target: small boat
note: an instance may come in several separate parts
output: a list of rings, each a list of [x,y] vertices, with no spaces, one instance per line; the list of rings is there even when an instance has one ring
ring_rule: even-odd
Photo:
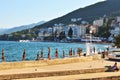
[[[109,52],[108,56],[109,60],[120,60],[120,49],[118,48],[117,48],[113,49],[113,50]]]
[[[19,42],[30,42],[30,40],[19,40]]]
[[[92,37],[91,39],[89,38],[81,38],[81,42],[102,42],[102,40],[100,38],[96,37]]]

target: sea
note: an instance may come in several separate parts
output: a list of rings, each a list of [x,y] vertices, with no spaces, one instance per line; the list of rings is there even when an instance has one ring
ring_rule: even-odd
[[[9,62],[22,61],[22,55],[25,48],[26,50],[26,60],[34,60],[36,59],[36,55],[39,53],[40,54],[42,48],[44,51],[44,58],[47,58],[48,51],[48,47],[52,48],[51,49],[51,56],[54,60],[55,56],[55,52],[57,47],[58,48],[59,58],[62,58],[63,51],[64,49],[65,55],[68,55],[69,53],[69,51],[72,47],[72,51],[73,49],[76,53],[78,48],[82,48],[82,51],[85,52],[86,50],[86,43],[67,43],[51,42],[24,42],[8,41],[0,41],[0,52],[1,50],[0,54],[1,52],[0,57],[0,62],[3,60],[1,59],[2,53],[2,49],[4,49],[5,58],[7,62]],[[104,50],[106,48],[104,47],[110,45],[106,43],[107,44],[95,43],[91,43],[93,44],[91,45],[96,47],[96,49]]]

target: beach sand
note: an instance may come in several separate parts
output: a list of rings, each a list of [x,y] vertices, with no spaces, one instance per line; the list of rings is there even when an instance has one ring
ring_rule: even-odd
[[[43,61],[32,61],[16,62],[6,62],[0,63],[0,76],[5,75],[3,76],[7,77],[6,75],[23,74],[33,73],[37,73],[54,72],[66,71],[73,70],[83,70],[90,69],[105,68],[105,66],[109,66],[114,64],[114,61],[110,61],[101,59],[99,55],[99,57],[97,56],[93,56],[95,57],[89,57],[73,58],[58,59],[52,60],[48,60],[41,62]],[[112,76],[112,75],[118,76],[119,74],[120,72],[117,72],[112,74],[110,71],[109,73],[103,72],[98,72],[100,73],[82,74],[78,74],[72,75],[74,74],[69,75],[59,76],[41,77],[35,77],[22,79],[22,76],[20,80],[70,80],[81,79],[85,79],[93,77],[96,77],[109,76],[107,75]],[[120,63],[118,63],[118,66],[120,66]],[[115,73],[119,73],[117,74]],[[15,78],[14,80],[16,80]]]

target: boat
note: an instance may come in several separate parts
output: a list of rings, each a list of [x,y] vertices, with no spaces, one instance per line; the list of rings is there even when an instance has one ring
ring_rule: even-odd
[[[81,42],[102,42],[102,40],[100,38],[96,37],[92,37],[92,39],[88,38],[81,38]]]
[[[117,48],[113,49],[113,50],[109,52],[108,56],[109,60],[120,60],[120,48]]]
[[[20,40],[17,42],[30,42],[30,40]]]

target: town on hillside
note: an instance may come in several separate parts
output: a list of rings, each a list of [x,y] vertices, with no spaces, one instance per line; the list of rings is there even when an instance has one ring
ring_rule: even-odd
[[[97,42],[113,42],[114,40],[114,36],[117,36],[120,32],[120,16],[113,18],[107,18],[105,14],[103,17],[93,21],[93,24],[88,24],[90,23],[86,21],[82,21],[82,18],[72,18],[71,20],[71,24],[66,25],[61,23],[57,24],[53,24],[55,25],[48,28],[40,28],[39,31],[38,35],[37,40],[43,41],[48,40],[50,40],[50,37],[53,37],[54,41],[61,42],[66,42],[70,41],[77,42],[84,42],[88,41]],[[80,21],[81,21],[81,24],[78,25],[77,22]]]
[[[68,24],[59,23],[53,24],[53,26],[46,27],[32,28],[21,31],[16,32],[8,34],[0,35],[0,40],[8,40],[24,42],[33,41],[46,41],[63,42],[113,42],[115,41],[114,38],[116,36],[120,33],[120,16],[114,17],[109,17],[105,15],[104,16],[94,20],[93,21],[92,23],[84,20],[81,18],[71,18],[70,23]]]

